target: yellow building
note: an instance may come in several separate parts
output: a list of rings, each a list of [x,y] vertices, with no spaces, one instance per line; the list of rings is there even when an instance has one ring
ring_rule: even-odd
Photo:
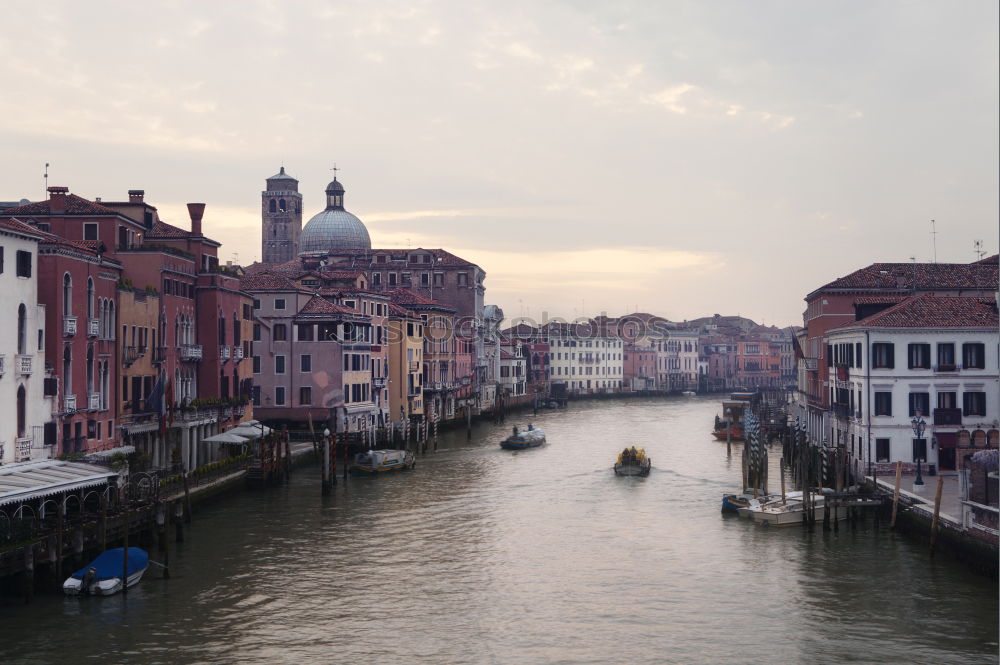
[[[169,465],[169,455],[160,432],[159,413],[155,406],[146,402],[156,383],[165,352],[162,341],[158,337],[158,321],[161,297],[153,292],[128,288],[118,288],[119,308],[118,323],[120,327],[118,373],[121,382],[119,396],[120,425],[123,443],[135,446],[137,450],[148,451],[153,469]]]
[[[408,417],[424,414],[422,375],[423,335],[423,325],[418,315],[398,305],[390,303],[387,324],[389,356],[388,361],[389,370],[388,393],[390,419],[397,420],[402,416]]]

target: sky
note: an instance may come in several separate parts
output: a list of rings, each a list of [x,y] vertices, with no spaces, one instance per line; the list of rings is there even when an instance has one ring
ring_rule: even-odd
[[[0,32],[0,200],[41,199],[47,181],[88,199],[122,200],[129,189],[142,189],[166,222],[188,228],[186,202],[205,202],[204,233],[223,243],[219,257],[248,264],[260,258],[260,192],[281,165],[301,182],[304,222],[324,208],[324,188],[338,166],[347,208],[366,223],[375,247],[442,247],[486,270],[486,302],[500,305],[510,319],[652,312],[677,321],[718,313],[739,314],[769,325],[801,324],[804,296],[816,287],[875,261],[972,262],[977,239],[990,255],[998,247],[998,78],[998,4],[995,0],[738,2],[416,1],[73,2],[5,2],[6,29]]]

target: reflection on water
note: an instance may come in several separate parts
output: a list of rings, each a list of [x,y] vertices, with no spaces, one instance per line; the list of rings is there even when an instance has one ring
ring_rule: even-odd
[[[720,494],[739,486],[740,447],[727,459],[726,446],[709,435],[718,401],[714,397],[583,402],[530,418],[546,430],[548,445],[514,453],[497,447],[510,426],[478,425],[470,441],[463,430],[443,435],[438,452],[420,458],[415,471],[382,478],[341,481],[327,500],[321,499],[317,468],[299,470],[288,486],[255,493],[239,493],[198,510],[185,543],[171,554],[171,580],[162,580],[156,568],[126,597],[71,599],[42,594],[27,608],[8,598],[0,609],[0,663],[48,663],[65,661],[251,663],[313,662],[388,663],[704,663],[991,662],[997,651],[997,596],[995,586],[944,558],[932,561],[921,546],[868,525],[836,534],[763,528],[719,513]],[[632,444],[645,447],[655,467],[647,478],[616,477],[610,469],[618,450]],[[777,450],[770,457],[776,480]]]

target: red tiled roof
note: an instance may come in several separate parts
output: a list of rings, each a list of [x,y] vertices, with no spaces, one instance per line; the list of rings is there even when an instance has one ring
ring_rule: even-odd
[[[987,257],[975,262],[975,264],[982,265],[996,265],[1000,264],[1000,255],[995,254],[989,257]]]
[[[240,289],[243,291],[266,291],[270,290],[281,291],[295,291],[299,289],[295,284],[283,276],[266,271],[253,272],[255,273],[245,274],[240,281]]]
[[[840,329],[865,327],[919,328],[939,327],[985,327],[996,328],[1000,320],[995,302],[990,298],[958,296],[938,296],[926,294],[911,297],[867,318],[840,327]]]
[[[395,303],[391,302],[388,305],[390,315],[403,318],[408,318],[419,319],[419,315]]]
[[[174,226],[161,221],[158,221],[146,235],[147,238],[180,238],[185,239],[191,236],[189,231]]]
[[[918,263],[876,263],[825,284],[808,295],[807,299],[820,292],[830,290],[861,290],[876,289],[885,290],[938,289],[983,289],[996,290],[998,283],[997,269],[991,264],[978,262],[970,264]]]
[[[873,295],[871,296],[863,296],[855,298],[853,302],[854,305],[867,305],[890,304],[896,304],[910,297],[905,295]]]
[[[17,233],[39,239],[43,239],[43,234],[35,228],[16,219],[12,218],[8,219],[0,218],[0,228],[2,228]]]
[[[385,295],[389,296],[393,302],[410,308],[417,307],[432,307],[442,309],[453,313],[457,311],[454,307],[446,304],[426,297],[407,289],[394,289],[386,292]]]
[[[11,216],[49,216],[54,215],[58,216],[65,215],[102,215],[117,216],[117,211],[85,199],[74,194],[65,194],[66,205],[65,212],[51,213],[51,200],[41,201],[4,210],[1,214]]]
[[[310,299],[302,309],[297,314],[297,316],[320,315],[345,314],[357,314],[357,312],[351,308],[336,304],[321,296],[317,295]]]

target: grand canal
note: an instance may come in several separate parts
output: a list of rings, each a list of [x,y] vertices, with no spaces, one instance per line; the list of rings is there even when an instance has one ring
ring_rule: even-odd
[[[495,445],[520,415],[501,426],[478,425],[470,442],[463,431],[443,435],[439,451],[422,457],[413,473],[338,483],[333,496],[322,501],[317,468],[296,470],[289,486],[254,493],[241,491],[198,509],[184,543],[171,553],[171,579],[163,580],[155,568],[127,597],[71,599],[44,593],[26,607],[8,598],[0,606],[0,663],[686,663],[788,664],[793,663],[996,663],[998,606],[996,582],[967,572],[948,558],[930,559],[924,546],[868,524],[833,532],[769,529],[719,514],[720,495],[739,486],[740,456],[709,436],[717,398],[662,398],[578,403],[531,419],[549,434],[547,446],[513,454]],[[646,479],[616,478],[610,469],[616,451],[630,443],[646,446],[655,468]]]

